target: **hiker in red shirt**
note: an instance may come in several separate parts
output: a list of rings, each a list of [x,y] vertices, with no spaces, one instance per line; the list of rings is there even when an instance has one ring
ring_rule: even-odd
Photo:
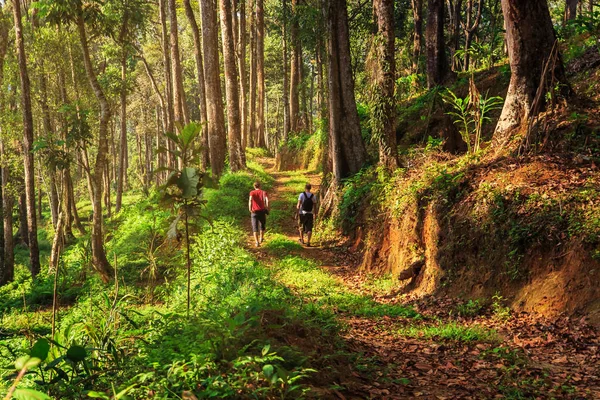
[[[254,182],[254,190],[250,192],[248,205],[251,216],[252,229],[256,247],[258,247],[263,241],[264,232],[266,228],[266,215],[268,215],[268,198],[267,193],[260,188],[260,182]]]

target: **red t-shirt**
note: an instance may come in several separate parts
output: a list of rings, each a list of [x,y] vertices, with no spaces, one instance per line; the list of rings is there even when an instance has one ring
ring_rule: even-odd
[[[266,209],[265,204],[265,197],[267,197],[267,195],[265,191],[258,189],[256,189],[250,192],[251,202],[251,208],[252,212],[263,211]]]

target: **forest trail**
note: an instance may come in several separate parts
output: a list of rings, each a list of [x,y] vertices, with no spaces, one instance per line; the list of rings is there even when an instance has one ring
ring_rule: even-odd
[[[487,307],[477,302],[463,302],[445,297],[416,300],[393,294],[394,281],[379,281],[358,271],[358,256],[345,247],[324,248],[315,240],[312,247],[300,246],[294,218],[296,200],[305,182],[311,182],[315,193],[319,191],[320,175],[305,171],[275,171],[273,158],[260,158],[259,162],[274,179],[269,195],[272,209],[263,246],[255,249],[252,237],[248,235],[248,248],[262,262],[273,266],[286,255],[299,257],[318,266],[325,275],[339,283],[341,290],[361,306],[332,306],[343,328],[340,334],[348,366],[335,365],[339,372],[329,377],[319,377],[314,389],[318,398],[355,399],[438,399],[545,398],[600,399],[600,343],[596,331],[584,322],[566,319],[547,321],[527,314],[513,315],[497,301]],[[309,282],[306,286],[290,284],[282,280],[303,301],[314,301]],[[288,243],[289,251],[273,252],[268,245],[275,240],[283,240]],[[318,338],[313,339],[318,350]]]

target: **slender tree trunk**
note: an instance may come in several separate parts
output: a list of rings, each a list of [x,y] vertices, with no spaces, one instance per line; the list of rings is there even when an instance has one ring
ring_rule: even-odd
[[[422,20],[423,8],[423,0],[412,0],[413,16],[414,25],[413,40],[413,49],[412,72],[416,75],[419,71],[419,62],[420,58],[423,39],[423,24]]]
[[[203,132],[201,137],[202,155],[202,169],[205,170],[209,168],[209,155],[208,137],[206,128],[207,118],[207,112],[205,86],[204,67],[202,56],[202,49],[200,31],[191,5],[190,0],[183,0],[185,12],[191,28],[194,46],[194,53],[196,65],[196,69],[198,84],[198,90],[200,117],[200,121],[203,126]]]
[[[463,0],[456,0],[452,1],[449,1],[448,11],[450,15],[451,33],[451,66],[453,71],[458,71],[460,68],[460,62],[456,54],[460,48],[461,27],[462,21],[462,8]]]
[[[166,122],[167,132],[174,133],[175,110],[174,112],[173,94],[172,63],[169,48],[170,44],[168,36],[169,34],[167,28],[167,11],[166,0],[159,0],[159,15],[161,23],[161,32],[165,81],[165,85],[166,91],[165,95],[167,106],[167,111],[168,118]],[[176,161],[169,151],[166,155],[167,159],[167,165],[172,168],[175,167]],[[170,150],[174,150],[171,142],[167,140],[167,146]]]
[[[89,82],[100,106],[100,115],[98,129],[98,148],[93,172],[88,169],[87,172],[89,176],[89,186],[91,193],[93,213],[91,241],[92,247],[92,261],[94,267],[100,275],[104,282],[108,282],[112,275],[112,267],[108,261],[104,248],[102,202],[103,176],[107,160],[106,156],[108,152],[108,137],[107,132],[110,119],[110,108],[103,90],[98,81],[91,62],[84,22],[81,9],[78,14],[77,25],[82,49],[84,65]]]
[[[246,0],[240,0],[240,14],[238,27],[239,31],[238,35],[239,41],[237,50],[240,87],[240,106],[241,116],[242,138],[242,144],[244,150],[247,146],[249,125],[248,127],[248,108],[247,99],[248,83],[246,77],[246,45],[247,41],[246,26]]]
[[[172,64],[173,93],[174,111],[174,115],[175,121],[181,124],[185,124],[189,123],[189,115],[185,95],[183,83],[183,76],[180,58],[179,48],[177,12],[175,0],[168,0],[170,27],[170,45]]]
[[[127,94],[126,90],[127,68],[127,58],[126,51],[123,47],[122,51],[123,53],[121,59],[121,85],[122,85],[120,93],[120,124],[119,157],[115,207],[115,213],[119,213],[121,208],[124,182],[124,176],[126,173],[127,133]]]
[[[255,0],[252,0],[250,7],[251,11],[250,24],[250,70],[249,75],[250,85],[249,100],[250,118],[248,136],[248,144],[251,148],[256,146],[256,110],[257,78],[256,67],[257,69],[256,50],[256,13]]]
[[[511,78],[505,103],[493,138],[503,143],[509,138],[511,133],[524,122],[536,116],[530,114],[531,107],[541,81],[548,78],[542,76],[544,65],[557,45],[555,33],[546,0],[502,0],[502,7],[507,29],[506,34],[511,70]],[[570,92],[570,88],[566,79],[562,61],[559,57],[554,69],[551,73],[563,86],[566,95]]]
[[[265,81],[264,72],[264,34],[265,30],[264,17],[264,0],[256,0],[256,71],[257,87],[256,91],[257,95],[257,107],[256,111],[257,127],[257,146],[264,148],[265,146]]]
[[[4,153],[3,140],[4,132],[0,124],[0,166],[0,205],[0,211],[2,227],[0,234],[0,287],[14,279],[14,261],[6,262],[13,259],[9,252],[12,252],[12,204],[8,201],[12,198],[8,190],[9,169]],[[8,36],[10,27],[7,19],[5,19],[4,9],[0,5],[0,87],[3,87],[4,79],[4,67],[5,59],[8,49]],[[5,110],[5,96],[4,92],[0,92],[0,109]],[[8,221],[7,215],[11,215]],[[6,222],[10,222],[9,226]],[[8,229],[10,231],[7,236]]]
[[[29,245],[29,241],[27,223],[27,205],[26,196],[24,192],[19,195],[18,203],[19,213],[19,226],[18,235],[20,239],[20,243],[28,247]]]
[[[328,54],[329,84],[329,102],[330,112],[329,116],[330,150],[330,155],[333,165],[334,180],[338,183],[344,178],[359,171],[366,161],[366,150],[361,135],[360,126],[354,93],[354,84],[352,71],[348,22],[347,7],[345,0],[330,0],[328,12],[329,32]]]
[[[428,0],[428,17],[426,31],[427,53],[427,65],[428,87],[432,88],[443,83],[447,79],[449,72],[449,66],[445,50],[444,33],[444,5],[443,0]]]
[[[1,184],[3,231],[3,251],[2,255],[3,261],[0,265],[0,286],[14,280],[14,252],[13,227],[13,216],[14,198],[9,189],[10,176],[10,172],[7,166],[0,168],[1,174]],[[3,141],[0,139],[0,156],[2,159],[2,165],[7,165],[5,162],[5,154]]]
[[[23,117],[23,144],[25,191],[26,199],[28,241],[30,253],[30,269],[33,277],[36,277],[40,271],[39,246],[38,248],[35,197],[35,173],[33,152],[33,143],[34,137],[29,75],[27,69],[27,60],[25,52],[23,35],[22,31],[21,10],[20,0],[14,0],[13,7],[13,13],[15,29],[15,42],[18,59],[21,87],[21,102]]]
[[[224,116],[220,78],[219,58],[218,47],[217,14],[215,4],[215,0],[200,0],[202,20],[202,24],[204,59],[204,71],[206,83],[206,94],[210,158],[212,174],[217,177],[222,174],[224,166],[226,149]]]
[[[287,40],[287,0],[283,0],[283,13],[282,36],[283,68],[283,105],[284,109],[283,116],[283,135],[282,140],[285,144],[287,140],[291,129],[289,95],[288,88],[289,84],[287,68],[288,61]]]
[[[566,0],[565,11],[565,21],[569,21],[575,19],[577,16],[577,8],[579,1],[577,0]]]
[[[291,52],[290,83],[290,132],[296,132],[300,130],[300,111],[299,92],[300,82],[301,60],[301,48],[299,36],[298,13],[297,7],[298,3],[298,0],[292,0],[292,21],[290,29],[290,37],[292,49]]]
[[[377,58],[377,69],[375,78],[376,86],[373,103],[376,114],[373,118],[374,127],[379,137],[379,163],[392,170],[398,166],[395,124],[395,104],[394,99],[395,77],[395,39],[394,16],[394,0],[374,0],[373,6],[377,27],[375,42]]]
[[[245,168],[245,158],[241,143],[241,136],[240,113],[239,102],[238,79],[235,61],[235,53],[233,32],[231,4],[230,0],[220,0],[220,16],[224,65],[226,84],[227,113],[228,123],[228,138],[229,158],[230,168],[234,172]]]
[[[478,0],[478,7],[477,14],[474,21],[472,23],[473,13],[474,0],[468,0],[467,3],[466,20],[464,28],[465,37],[464,58],[463,67],[464,71],[468,71],[470,68],[470,54],[469,50],[471,46],[472,37],[477,30],[479,26],[481,19],[482,14],[483,4],[482,0]]]

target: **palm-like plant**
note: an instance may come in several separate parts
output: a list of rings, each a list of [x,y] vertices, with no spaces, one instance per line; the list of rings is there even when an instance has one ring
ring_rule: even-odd
[[[202,199],[203,173],[195,165],[201,150],[201,146],[195,146],[195,142],[201,133],[201,125],[191,122],[184,127],[178,126],[177,133],[166,133],[167,138],[174,144],[174,149],[160,148],[159,152],[169,152],[178,162],[178,168],[166,167],[158,168],[155,172],[170,171],[166,181],[160,188],[162,203],[170,207],[177,214],[168,231],[168,237],[176,236],[178,223],[183,219],[184,224],[186,245],[187,287],[187,313],[189,318],[190,302],[191,271],[189,228],[190,218],[200,217],[200,211],[206,201]]]

